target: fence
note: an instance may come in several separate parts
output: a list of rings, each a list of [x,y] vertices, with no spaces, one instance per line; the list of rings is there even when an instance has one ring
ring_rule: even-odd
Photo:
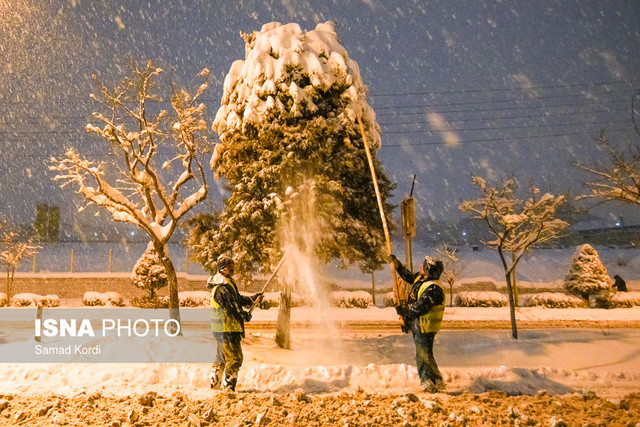
[[[125,242],[119,243],[97,242],[64,242],[55,244],[44,244],[34,257],[23,259],[16,271],[33,273],[42,272],[131,272],[137,261],[147,248],[147,243],[135,243]],[[179,244],[169,244],[169,252],[177,272],[181,272],[193,274],[207,274],[201,265],[189,258],[188,248]]]

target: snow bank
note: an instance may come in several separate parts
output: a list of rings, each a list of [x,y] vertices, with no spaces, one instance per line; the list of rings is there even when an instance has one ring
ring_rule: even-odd
[[[579,298],[561,293],[557,293],[543,292],[544,293],[528,294],[524,294],[520,296],[521,305],[527,307],[535,307],[539,306],[549,308],[560,308],[579,307],[584,305],[584,300]]]
[[[365,291],[356,291],[352,292],[346,291],[337,291],[329,293],[329,300],[331,305],[335,307],[346,308],[365,308],[374,306],[373,299],[370,293]]]
[[[113,306],[120,307],[124,306],[124,299],[120,293],[114,292],[107,292],[103,293],[91,291],[88,291],[83,295],[82,300],[83,305],[88,306]]]
[[[505,307],[508,303],[508,297],[505,295],[498,292],[460,292],[456,294],[454,302],[456,306],[463,307]]]
[[[11,300],[11,306],[16,307],[35,307],[39,306],[46,307],[57,307],[60,303],[58,295],[48,295],[42,296],[37,294],[29,293],[21,293],[13,296]]]

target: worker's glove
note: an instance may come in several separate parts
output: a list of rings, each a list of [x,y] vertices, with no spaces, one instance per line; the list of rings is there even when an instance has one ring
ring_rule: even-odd
[[[208,278],[206,286],[207,289],[212,289],[214,286],[213,280],[213,276],[212,276]]]
[[[244,321],[247,322],[251,321],[252,317],[252,315],[250,312],[246,311],[241,311],[241,315]]]
[[[394,307],[396,311],[399,316],[404,317],[405,313],[405,310],[403,306],[399,305]]]
[[[399,262],[398,258],[393,254],[390,254],[388,257],[388,262],[394,264],[395,266],[397,262]]]
[[[255,303],[258,303],[262,301],[264,297],[264,293],[263,292],[259,292],[259,293],[254,294],[252,298]]]

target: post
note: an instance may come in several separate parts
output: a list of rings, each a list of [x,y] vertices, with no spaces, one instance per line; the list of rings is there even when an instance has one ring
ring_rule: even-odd
[[[37,252],[34,252],[33,257],[32,268],[32,272],[35,273],[36,273],[37,269],[37,260],[36,262],[37,256]]]
[[[375,278],[373,270],[371,273],[372,287],[372,297],[374,305],[375,307],[376,303],[376,299],[375,284]]]
[[[188,274],[189,274],[189,251],[188,246],[185,250],[185,273]]]
[[[70,272],[73,273],[75,272],[74,261],[74,250],[72,247],[71,251],[70,260]]]
[[[360,131],[362,136],[366,154],[369,165],[380,214],[388,252],[388,256],[392,254],[392,248],[387,223],[383,207],[372,157],[368,144],[363,124],[360,115],[358,115],[357,119]],[[405,298],[404,292],[402,292],[402,296],[400,290],[394,265],[391,263],[392,276],[393,280],[394,297],[398,306]]]
[[[405,243],[405,250],[406,264],[411,271],[413,271],[412,252],[412,240],[416,235],[415,208],[415,200],[413,197],[409,197],[401,202],[402,226],[403,232],[403,236]],[[413,191],[413,185],[412,187],[412,193]]]
[[[108,272],[112,272],[113,271],[112,264],[113,259],[112,254],[112,250],[110,247],[109,251],[108,268]]]
[[[41,305],[38,305],[37,310],[36,317],[36,321],[39,321],[40,326],[41,327],[36,330],[36,334],[34,338],[36,342],[41,342],[41,336],[39,332],[41,328],[42,324],[43,313],[43,309]]]

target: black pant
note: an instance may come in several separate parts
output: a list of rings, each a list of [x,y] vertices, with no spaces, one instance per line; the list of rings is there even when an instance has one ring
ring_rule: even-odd
[[[213,334],[217,344],[217,350],[213,370],[219,370],[220,375],[224,375],[221,386],[235,390],[237,382],[238,373],[243,361],[243,356],[241,344],[242,337],[242,333],[238,332],[214,333]]]
[[[416,349],[416,361],[419,377],[423,386],[434,384],[443,380],[442,376],[439,370],[433,354],[433,345],[436,333],[435,332],[423,333],[414,333],[413,336]]]

